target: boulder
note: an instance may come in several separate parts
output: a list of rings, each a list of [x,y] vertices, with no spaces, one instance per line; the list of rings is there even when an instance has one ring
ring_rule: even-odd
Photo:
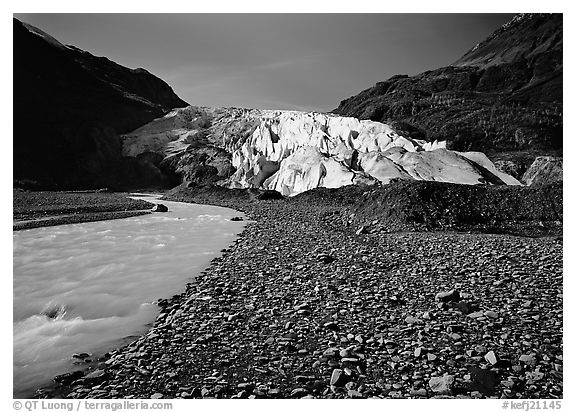
[[[272,190],[266,190],[264,191],[258,195],[258,200],[280,200],[284,199],[284,196],[280,193],[276,191]]]
[[[54,381],[63,385],[67,385],[80,378],[85,374],[81,371],[72,371],[74,372],[65,373],[54,377]]]
[[[489,351],[484,357],[486,361],[488,361],[491,365],[495,365],[498,363],[498,359],[494,351]]]
[[[459,291],[452,289],[452,290],[445,292],[441,292],[436,294],[435,299],[436,301],[445,302],[451,302],[449,301],[458,302],[460,299],[460,295]]]
[[[157,204],[150,210],[153,212],[168,212],[168,207],[162,204]]]
[[[492,370],[475,367],[469,367],[469,370],[471,378],[470,388],[474,391],[478,391],[484,395],[489,396],[493,395],[500,381],[498,374]]]
[[[454,376],[447,374],[441,377],[434,377],[430,378],[429,383],[430,388],[435,394],[442,395],[450,395],[452,392],[452,386],[454,382]]]
[[[542,156],[537,157],[525,173],[522,178],[526,185],[531,186],[538,186],[563,181],[563,158],[550,156]]]
[[[90,373],[85,376],[84,377],[85,380],[90,381],[91,384],[94,383],[102,382],[108,379],[108,376],[105,370],[99,369]]]

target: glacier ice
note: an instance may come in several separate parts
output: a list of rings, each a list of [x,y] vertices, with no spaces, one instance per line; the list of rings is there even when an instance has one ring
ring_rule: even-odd
[[[134,156],[146,152],[155,152],[167,157],[182,155],[192,145],[210,145],[225,149],[231,156],[231,162],[236,170],[232,176],[223,176],[220,184],[233,188],[257,187],[277,191],[289,196],[317,187],[333,188],[361,182],[388,182],[394,178],[437,181],[467,184],[502,184],[517,185],[521,183],[512,177],[499,171],[483,153],[475,152],[464,153],[448,150],[445,142],[428,142],[400,135],[389,125],[373,121],[313,112],[227,108],[213,108],[190,106],[176,110],[122,137],[124,156]]]

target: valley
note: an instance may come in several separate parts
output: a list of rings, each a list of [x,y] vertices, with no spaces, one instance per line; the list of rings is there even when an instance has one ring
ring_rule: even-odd
[[[563,155],[563,14],[519,14],[446,66],[410,75],[397,74],[343,100],[334,110],[292,109],[205,106],[203,102],[180,98],[169,84],[142,67],[133,69],[60,41],[36,27],[14,18],[13,254],[14,266],[14,395],[38,398],[155,399],[356,399],[360,398],[563,399],[563,293],[564,192]],[[210,49],[207,61],[195,60],[182,70],[189,75],[218,72],[237,49],[224,47],[227,52]],[[172,61],[151,58],[170,80],[179,79],[177,65],[205,43],[196,38]],[[311,58],[254,65],[259,76],[326,57],[322,52]],[[249,72],[239,55],[231,74],[222,75],[222,85]],[[182,88],[188,93],[215,86],[209,81]],[[145,43],[146,56],[157,51]]]

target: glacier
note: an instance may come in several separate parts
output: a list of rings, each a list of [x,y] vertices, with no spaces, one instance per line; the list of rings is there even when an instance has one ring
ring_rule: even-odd
[[[217,165],[210,170],[217,174],[218,184],[231,188],[258,188],[278,191],[287,197],[318,187],[334,188],[357,183],[387,183],[394,179],[427,180],[465,184],[521,185],[518,180],[498,170],[485,154],[478,152],[459,152],[448,150],[444,141],[430,142],[403,136],[387,124],[326,113],[293,111],[189,106],[177,109],[122,137],[123,156],[137,156],[151,152],[159,155],[180,171],[192,166],[190,153],[208,147],[220,149],[202,156],[207,165]],[[223,173],[222,160],[212,158],[228,154],[226,161],[234,167]]]

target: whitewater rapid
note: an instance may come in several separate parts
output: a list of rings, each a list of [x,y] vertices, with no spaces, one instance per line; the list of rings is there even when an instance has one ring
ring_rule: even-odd
[[[80,367],[71,356],[75,353],[88,352],[96,356],[130,341],[147,331],[159,311],[154,302],[159,298],[169,297],[184,290],[187,282],[209,265],[210,261],[231,243],[244,226],[244,222],[231,222],[230,217],[242,215],[231,209],[210,206],[161,201],[170,211],[123,219],[37,228],[13,232],[13,313],[14,397],[30,397],[38,387],[48,384],[54,376]],[[158,204],[155,197],[142,197],[142,199]]]

